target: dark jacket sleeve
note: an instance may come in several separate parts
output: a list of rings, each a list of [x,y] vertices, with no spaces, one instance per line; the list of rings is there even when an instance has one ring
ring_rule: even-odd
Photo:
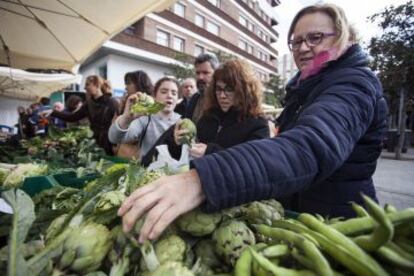
[[[206,211],[214,211],[256,200],[286,196],[306,188],[314,183],[324,180],[343,164],[352,151],[356,143],[366,131],[373,117],[376,98],[374,89],[367,89],[370,84],[360,85],[367,82],[366,78],[361,78],[358,82],[350,84],[348,79],[339,80],[324,90],[313,103],[306,107],[299,116],[295,126],[291,129],[272,139],[265,139],[248,142],[214,154],[192,161],[192,167],[196,169],[199,175],[206,198],[204,207]]]
[[[87,103],[84,103],[81,107],[80,109],[73,113],[69,113],[63,112],[53,111],[51,114],[52,117],[54,117],[58,118],[67,122],[75,122],[80,120],[88,116],[88,110]]]

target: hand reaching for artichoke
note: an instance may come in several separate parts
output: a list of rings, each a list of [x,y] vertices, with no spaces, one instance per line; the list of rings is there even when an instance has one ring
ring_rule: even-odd
[[[190,155],[195,158],[200,158],[204,156],[207,148],[207,145],[203,143],[195,143],[197,144],[193,144],[190,150]]]
[[[118,215],[122,216],[123,228],[124,232],[129,232],[135,224],[135,222],[145,214],[146,216],[144,224],[140,231],[139,242],[143,242],[148,239],[153,240],[160,236],[167,226],[175,220],[179,216],[197,207],[204,201],[205,197],[198,174],[194,169],[182,174],[162,177],[155,181],[143,187],[138,189],[129,196],[123,203],[121,207],[118,211]]]

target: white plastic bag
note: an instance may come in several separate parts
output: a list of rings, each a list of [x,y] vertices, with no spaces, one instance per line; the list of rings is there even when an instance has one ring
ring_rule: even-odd
[[[177,173],[185,171],[189,169],[190,156],[189,155],[189,146],[185,143],[182,147],[181,155],[179,160],[172,158],[168,150],[168,145],[160,145],[156,147],[158,154],[157,160],[152,163],[148,166],[148,170],[155,170],[165,168],[172,173]]]

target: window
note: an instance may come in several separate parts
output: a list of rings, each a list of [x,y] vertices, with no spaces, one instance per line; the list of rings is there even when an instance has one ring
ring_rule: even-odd
[[[245,27],[247,28],[248,21],[244,16],[240,15],[239,18],[239,23]]]
[[[164,46],[169,47],[169,37],[170,37],[169,33],[159,30],[157,30],[156,38],[157,44],[163,45]]]
[[[244,49],[242,50],[247,50],[247,42],[246,42],[242,40],[240,40],[239,43],[239,48]]]
[[[254,27],[253,22],[252,24],[249,20],[247,28],[251,31],[254,31]]]
[[[208,0],[208,2],[209,2],[215,6],[218,7],[220,7],[220,0]]]
[[[184,52],[184,49],[185,43],[184,39],[180,38],[175,36],[174,39],[173,44],[173,48],[178,51]]]
[[[98,75],[105,79],[107,79],[107,64],[105,64],[101,66],[98,69]]]
[[[251,45],[247,45],[247,52],[251,54],[253,54],[253,46]]]
[[[203,28],[204,28],[204,21],[205,21],[204,17],[198,14],[196,14],[195,17],[195,24],[200,27]]]
[[[206,27],[207,31],[208,31],[218,36],[219,34],[219,26],[216,24],[210,21],[207,21],[207,29]]]
[[[258,58],[263,61],[267,62],[268,56],[264,53],[260,51],[258,51]]]
[[[175,3],[174,6],[174,13],[178,15],[178,16],[185,17],[185,10],[186,6],[181,3]]]
[[[204,47],[201,46],[196,44],[195,46],[194,55],[197,56],[203,53],[204,53]]]

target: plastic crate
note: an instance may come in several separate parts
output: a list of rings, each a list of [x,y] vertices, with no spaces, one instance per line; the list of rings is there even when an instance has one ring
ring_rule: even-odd
[[[53,178],[56,180],[59,185],[68,187],[77,188],[79,189],[84,187],[86,183],[90,182],[98,177],[98,174],[89,174],[82,177],[77,177],[76,173],[74,172],[67,172],[65,173],[64,173],[53,175]]]
[[[114,163],[129,163],[130,161],[129,159],[121,157],[115,156],[106,156],[102,158],[109,161],[110,161]]]
[[[53,187],[58,184],[56,180],[51,176],[37,176],[33,177],[29,177],[25,178],[24,182],[21,189],[27,193],[31,197],[39,193],[44,190],[49,189]]]

